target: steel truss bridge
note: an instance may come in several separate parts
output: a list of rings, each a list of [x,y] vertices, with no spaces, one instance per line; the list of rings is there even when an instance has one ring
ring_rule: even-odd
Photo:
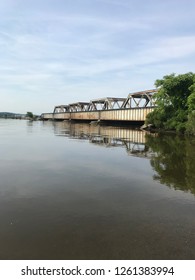
[[[101,121],[144,121],[147,114],[153,110],[155,106],[155,100],[153,96],[158,90],[152,89],[133,93],[131,93],[125,98],[121,98],[109,97],[98,99],[92,100],[89,102],[79,102],[73,103],[66,105],[59,105],[54,107],[53,113],[43,113],[42,118],[46,120],[52,119],[55,120],[78,120]]]

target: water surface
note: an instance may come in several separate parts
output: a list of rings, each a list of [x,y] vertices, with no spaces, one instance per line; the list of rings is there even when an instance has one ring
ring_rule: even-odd
[[[195,259],[195,139],[187,139],[176,136],[167,136],[149,135],[144,132],[122,127],[114,127],[98,126],[65,122],[32,122],[20,120],[6,120],[0,119],[0,259]]]

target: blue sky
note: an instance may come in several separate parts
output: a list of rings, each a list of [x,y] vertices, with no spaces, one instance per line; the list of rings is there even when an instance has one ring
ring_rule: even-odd
[[[195,72],[195,0],[189,0],[44,0],[0,0],[0,111],[16,112],[25,113],[29,111],[39,114],[43,112],[52,112],[55,105],[66,104],[110,96],[119,97],[126,97],[129,92],[154,88],[155,80],[173,72],[178,73]]]

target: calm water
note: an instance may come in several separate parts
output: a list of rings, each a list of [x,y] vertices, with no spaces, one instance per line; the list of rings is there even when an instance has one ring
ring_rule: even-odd
[[[103,127],[84,124],[79,124],[43,122],[32,122],[16,120],[4,120],[0,119],[0,259],[195,259],[195,140],[169,136],[149,135],[143,132],[122,128]]]

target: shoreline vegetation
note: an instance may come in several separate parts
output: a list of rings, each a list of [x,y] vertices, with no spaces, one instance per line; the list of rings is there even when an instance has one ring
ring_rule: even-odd
[[[158,91],[154,95],[155,102],[157,107],[155,108],[153,112],[149,113],[146,118],[145,124],[143,128],[151,131],[169,133],[175,133],[190,135],[195,135],[195,74],[191,72],[187,73],[178,75],[172,74],[165,76],[160,80],[156,80],[155,85]]]

